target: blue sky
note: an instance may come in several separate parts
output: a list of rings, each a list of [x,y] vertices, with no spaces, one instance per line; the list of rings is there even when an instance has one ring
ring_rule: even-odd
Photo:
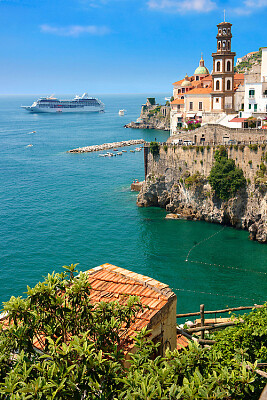
[[[232,23],[233,40],[232,49],[239,57],[262,46],[267,46],[266,24],[267,18],[267,0],[231,0],[227,1],[213,0],[0,0],[0,46],[1,52],[0,75],[0,94],[46,94],[81,93],[85,91],[93,94],[102,93],[142,93],[171,92],[173,82],[184,77],[185,73],[192,74],[197,66],[202,52],[207,66],[211,70],[212,62],[211,53],[216,50],[217,24],[223,20],[223,10],[226,9],[226,20]]]

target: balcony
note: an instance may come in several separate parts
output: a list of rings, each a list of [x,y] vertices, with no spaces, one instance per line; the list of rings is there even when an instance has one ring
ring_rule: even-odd
[[[249,95],[249,99],[254,99],[255,97],[255,95]]]

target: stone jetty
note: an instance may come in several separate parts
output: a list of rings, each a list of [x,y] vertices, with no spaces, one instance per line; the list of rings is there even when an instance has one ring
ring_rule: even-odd
[[[78,153],[93,152],[106,150],[121,147],[123,147],[145,143],[145,139],[135,139],[131,140],[118,142],[109,143],[105,143],[101,145],[95,145],[83,147],[81,147],[74,149],[68,151],[68,153]]]

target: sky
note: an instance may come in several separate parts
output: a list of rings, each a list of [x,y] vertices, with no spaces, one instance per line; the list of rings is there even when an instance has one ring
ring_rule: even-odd
[[[226,21],[233,23],[232,50],[240,57],[263,46],[267,46],[266,22],[267,18],[267,0],[83,0],[0,0],[0,94],[66,94],[87,92],[91,94],[106,93],[172,93],[172,83],[184,77],[186,73],[191,76],[198,65],[202,51],[207,68],[212,69],[211,53],[216,51],[217,24],[223,21],[225,8]]]

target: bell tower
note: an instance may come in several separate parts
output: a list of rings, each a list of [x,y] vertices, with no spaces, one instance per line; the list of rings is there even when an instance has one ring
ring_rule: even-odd
[[[231,30],[232,24],[224,21],[218,24],[218,32],[216,37],[217,41],[217,52],[212,54],[213,60],[212,87],[212,112],[221,112],[230,113],[234,112],[234,57],[237,54],[231,51],[231,43],[232,35]]]

